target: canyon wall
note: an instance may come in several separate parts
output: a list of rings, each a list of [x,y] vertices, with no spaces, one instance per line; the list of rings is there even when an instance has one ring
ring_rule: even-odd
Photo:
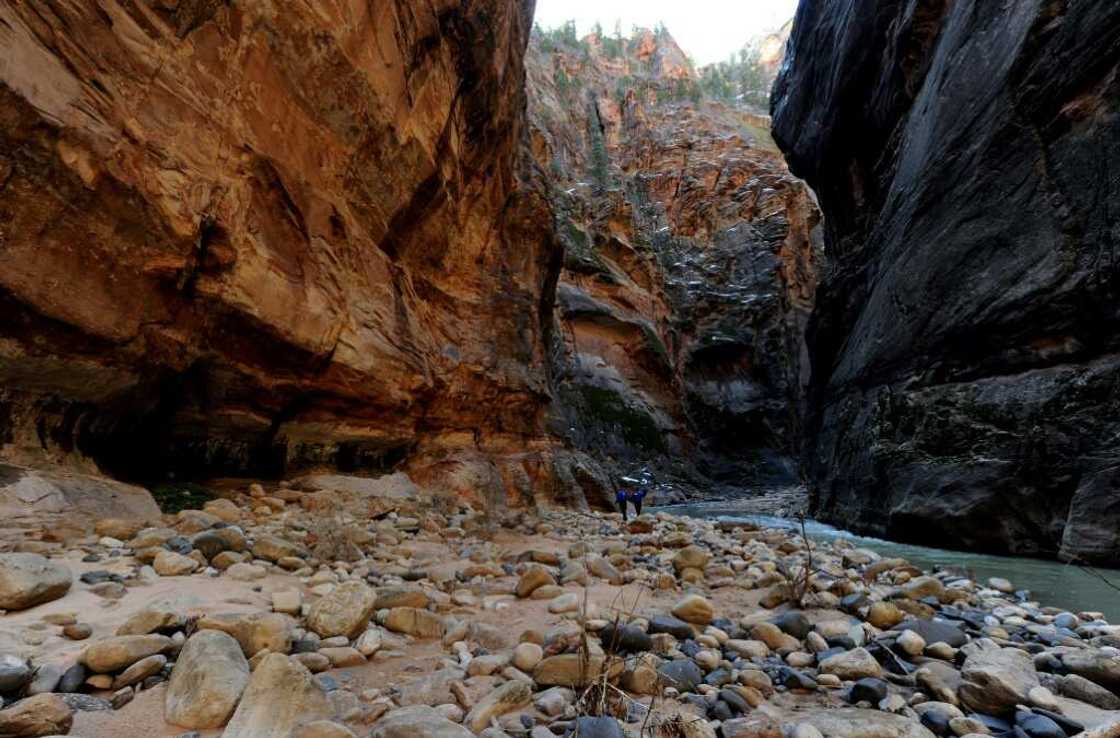
[[[525,132],[524,55],[534,8],[516,0],[286,3],[278,0],[17,0],[0,4],[0,457],[21,464],[75,463],[127,478],[216,474],[274,475],[317,464],[368,471],[403,463],[418,481],[444,484],[465,494],[583,503],[580,481],[595,495],[601,486],[545,432],[554,286],[562,259],[542,192],[519,183],[518,154]]]
[[[819,516],[862,531],[942,546],[1120,562],[1120,263],[1117,248],[1120,231],[1120,4],[1035,0],[1007,3],[925,0],[884,4],[870,0],[802,1],[773,99],[774,133],[794,171],[814,187],[825,214],[828,267],[809,329],[812,381],[804,460]]]
[[[566,252],[557,292],[557,327],[553,334],[554,432],[572,447],[590,453],[608,472],[673,482],[658,489],[662,502],[676,492],[738,492],[755,485],[796,483],[802,368],[802,333],[813,302],[819,258],[819,214],[808,188],[790,174],[769,136],[767,119],[710,99],[700,88],[698,75],[668,32],[638,31],[629,38],[590,36],[579,41],[556,32],[535,34],[527,60],[532,154],[552,208],[556,237]]]

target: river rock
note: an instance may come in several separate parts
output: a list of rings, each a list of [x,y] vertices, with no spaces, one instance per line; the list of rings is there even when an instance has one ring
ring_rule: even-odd
[[[131,686],[151,676],[160,672],[167,663],[167,658],[159,653],[142,659],[131,665],[114,679],[111,689],[118,690]]]
[[[264,657],[253,672],[239,703],[221,738],[262,738],[266,736],[289,736],[298,725],[331,717],[332,710],[326,694],[307,669],[282,654],[273,653]]]
[[[187,619],[169,605],[155,604],[147,607],[134,614],[116,629],[117,636],[136,635],[145,635],[162,631],[176,630],[184,626]]]
[[[473,733],[478,733],[490,724],[491,719],[496,718],[529,705],[533,691],[531,684],[518,680],[514,680],[504,683],[476,703],[464,719],[464,723]]]
[[[353,639],[366,630],[373,615],[376,611],[377,593],[362,581],[349,581],[343,583],[313,604],[307,618],[307,627],[322,637],[343,636]]]
[[[533,643],[520,643],[514,649],[511,660],[514,666],[523,672],[530,673],[543,658],[543,650],[540,645]]]
[[[201,565],[195,559],[171,551],[163,550],[157,554],[152,564],[156,572],[161,576],[184,576],[193,573]]]
[[[399,607],[389,611],[384,623],[384,627],[394,632],[403,633],[421,638],[438,638],[442,636],[443,630],[443,622],[440,616],[427,610],[409,607]]]
[[[592,654],[585,656],[575,653],[551,656],[543,659],[533,671],[533,678],[539,684],[545,686],[559,686],[575,688],[585,688],[609,670],[609,678],[614,678],[622,674],[624,666],[620,659],[610,659],[602,655]]]
[[[1079,675],[1072,674],[1057,677],[1057,683],[1060,694],[1066,697],[1081,701],[1104,710],[1120,710],[1120,697],[1103,687]]]
[[[22,610],[60,598],[68,592],[72,583],[72,575],[68,568],[38,554],[28,553],[9,553],[0,555],[0,610]]]
[[[658,671],[665,685],[676,689],[681,693],[694,691],[703,681],[704,675],[698,665],[690,659],[675,659],[664,663],[659,667]]]
[[[516,593],[519,598],[527,598],[531,596],[533,592],[542,587],[549,585],[555,585],[556,581],[550,572],[542,566],[533,565],[529,567],[520,578],[516,587]]]
[[[309,552],[303,546],[272,535],[264,535],[257,538],[252,548],[252,553],[254,557],[267,560],[275,563],[286,557],[308,558]]]
[[[393,587],[389,588],[378,589],[375,606],[375,610],[388,609],[399,607],[412,607],[422,609],[427,608],[431,598],[423,590],[416,587]]]
[[[197,629],[202,630],[218,630],[231,635],[240,645],[245,655],[251,657],[265,650],[275,653],[288,653],[291,648],[294,621],[288,616],[278,613],[255,612],[257,613],[229,613],[204,616],[197,621]]]
[[[151,634],[147,635],[116,636],[88,645],[81,656],[82,663],[95,673],[106,674],[121,671],[142,659],[168,650],[172,645],[171,639],[162,635]]]
[[[1029,703],[1029,691],[1040,684],[1031,656],[1020,650],[1012,648],[991,648],[975,652],[966,659],[961,671],[963,681],[958,691],[962,703],[976,712],[999,715],[1013,711],[1016,705]]]
[[[291,735],[291,738],[356,738],[355,733],[345,726],[339,723],[327,720],[317,720],[298,727]]]
[[[0,736],[16,738],[43,736],[54,736],[68,734],[73,722],[73,711],[59,695],[51,694],[39,694],[19,701],[7,708],[0,711]]]
[[[882,669],[879,663],[869,652],[862,648],[857,648],[852,650],[829,657],[820,663],[820,671],[824,674],[832,674],[844,680],[856,680],[864,678],[877,678],[881,676]]]
[[[11,654],[2,654],[0,658],[0,693],[8,694],[23,688],[31,678],[32,670],[29,663],[24,659]]]
[[[840,708],[811,709],[797,714],[798,720],[813,726],[823,734],[832,738],[934,738],[934,734],[918,722],[907,717],[879,711],[848,707]]]
[[[700,625],[709,625],[714,617],[714,609],[711,603],[702,596],[694,594],[687,596],[678,602],[672,609],[672,615],[683,621]]]
[[[626,738],[626,734],[617,720],[612,717],[593,717],[583,716],[576,719],[574,729],[571,734],[575,738]],[[697,736],[693,736],[686,731],[683,738],[700,738]]]
[[[1120,695],[1120,656],[1114,656],[1095,650],[1085,649],[1063,653],[1061,657],[1062,663],[1069,672],[1081,676]]]
[[[702,570],[707,565],[711,558],[711,554],[706,550],[698,546],[691,545],[679,550],[674,556],[672,560],[673,565],[678,573],[684,570],[690,568]]]
[[[164,700],[164,715],[167,722],[189,729],[202,730],[221,728],[228,721],[249,682],[250,674],[248,663],[238,642],[225,632],[214,630],[199,630],[187,640],[171,673]]]
[[[969,641],[967,635],[957,626],[946,622],[916,619],[907,619],[897,625],[892,629],[899,632],[909,630],[918,634],[929,644],[943,642],[957,649]]]
[[[905,618],[905,614],[893,603],[886,601],[880,601],[872,604],[868,610],[867,621],[876,627],[883,630],[889,629],[901,623]]]
[[[376,722],[368,738],[474,738],[473,734],[464,727],[450,721],[435,709],[424,706],[410,706],[391,711]]]

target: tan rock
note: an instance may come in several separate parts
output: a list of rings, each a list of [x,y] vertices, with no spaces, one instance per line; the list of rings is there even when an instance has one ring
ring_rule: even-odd
[[[199,568],[199,562],[192,558],[167,550],[162,550],[156,556],[153,562],[153,567],[160,576],[183,576],[191,574]]]
[[[970,654],[961,669],[962,683],[958,690],[958,696],[965,706],[977,712],[998,715],[1014,710],[1016,705],[1029,703],[1030,690],[1041,685],[1030,654],[1015,648],[988,648]]]
[[[290,617],[279,613],[251,613],[247,614],[218,614],[204,616],[197,621],[198,630],[218,630],[229,634],[238,642],[246,656],[250,657],[261,651],[266,649],[278,654],[285,654],[290,650],[294,623]]]
[[[112,637],[91,644],[84,649],[81,660],[93,673],[106,674],[123,670],[142,659],[168,650],[172,645],[171,639],[162,635],[132,635]]]
[[[215,729],[223,726],[230,718],[249,681],[249,666],[237,641],[224,632],[213,630],[199,630],[184,645],[172,672],[164,697],[164,718],[169,723],[193,730]]]
[[[907,615],[894,604],[886,601],[880,601],[872,604],[869,609],[867,616],[867,622],[882,630],[887,630],[902,622]]]
[[[427,607],[430,602],[430,597],[422,589],[415,587],[392,587],[377,589],[376,594],[375,610],[386,609],[391,609],[395,607],[411,607],[423,609]]]
[[[291,734],[291,738],[356,738],[355,733],[342,724],[326,720],[318,720],[299,727]]]
[[[515,680],[507,682],[491,692],[474,706],[466,716],[464,722],[467,728],[477,734],[490,725],[491,720],[529,705],[533,691],[532,685],[523,681]]]
[[[536,565],[529,567],[520,578],[516,587],[516,593],[519,598],[527,598],[538,588],[548,585],[555,585],[556,581],[550,572],[542,566]]]
[[[119,636],[132,635],[147,635],[158,631],[178,629],[184,626],[187,619],[168,605],[153,604],[132,615],[117,630],[115,634]]]
[[[672,609],[672,615],[686,622],[702,625],[710,624],[714,617],[714,609],[711,603],[702,596],[694,594],[687,596],[678,602]]]
[[[605,673],[611,680],[620,676],[625,668],[621,659],[608,657],[603,655],[584,655],[573,653],[551,656],[543,659],[534,670],[533,677],[537,684],[545,686],[560,686],[576,688],[585,688]]]
[[[64,735],[69,733],[73,722],[73,712],[59,695],[53,694],[39,694],[19,701],[7,708],[0,711],[0,735],[14,738]]]
[[[238,705],[221,738],[255,738],[287,736],[299,725],[329,718],[332,713],[328,698],[307,669],[284,655],[273,653],[264,658],[253,673]]]
[[[876,659],[863,648],[857,648],[843,653],[837,654],[822,661],[819,666],[821,673],[834,675],[844,680],[856,680],[867,677],[880,677],[882,673],[882,668]]]
[[[61,598],[69,591],[72,583],[72,575],[67,567],[35,553],[9,553],[0,555],[0,610],[22,610]]]
[[[306,548],[300,545],[272,535],[265,535],[257,537],[252,549],[252,553],[254,557],[274,562],[286,557],[292,557],[307,558],[309,554]]]
[[[157,654],[142,659],[131,665],[114,679],[111,689],[118,690],[137,683],[161,671],[167,662],[167,657]]]
[[[442,636],[443,628],[442,618],[430,611],[407,607],[401,607],[390,610],[385,620],[384,627],[391,631],[411,635],[422,638],[438,638]]]
[[[338,586],[329,594],[323,597],[313,604],[307,618],[307,627],[324,638],[341,635],[350,638],[355,638],[367,629],[371,618],[377,609],[377,593],[362,581],[348,581]]]

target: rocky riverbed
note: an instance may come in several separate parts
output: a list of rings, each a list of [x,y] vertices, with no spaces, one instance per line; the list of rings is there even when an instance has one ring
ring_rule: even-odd
[[[563,512],[483,514],[444,498],[420,499],[326,478],[315,484],[246,485],[204,505],[156,520],[102,519],[90,536],[67,540],[49,527],[25,531],[0,558],[0,660],[0,736],[149,736],[445,738],[681,736],[687,738],[921,738],[992,735],[1019,738],[1106,737],[1120,736],[1120,629],[1093,612],[1071,612],[1030,600],[1006,580],[972,581],[964,573],[929,573],[841,541],[807,544],[794,532],[684,518],[660,513],[624,522],[618,514]]]

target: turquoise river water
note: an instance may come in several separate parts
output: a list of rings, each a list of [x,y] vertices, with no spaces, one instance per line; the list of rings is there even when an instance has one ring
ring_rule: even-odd
[[[861,536],[815,521],[807,521],[806,530],[810,537],[819,540],[847,539],[860,548],[867,548],[889,557],[901,557],[924,569],[932,570],[936,567],[953,567],[969,571],[977,581],[986,582],[989,577],[1002,577],[1010,580],[1017,589],[1029,589],[1033,598],[1043,604],[1073,611],[1100,611],[1113,623],[1120,622],[1120,591],[1106,583],[1102,577],[1120,586],[1120,570],[1108,569],[1090,570],[1056,561],[952,551],[897,543]],[[657,509],[676,514],[707,519],[750,522],[766,527],[794,528],[800,525],[793,519],[743,513],[731,502],[703,502],[666,506]]]

